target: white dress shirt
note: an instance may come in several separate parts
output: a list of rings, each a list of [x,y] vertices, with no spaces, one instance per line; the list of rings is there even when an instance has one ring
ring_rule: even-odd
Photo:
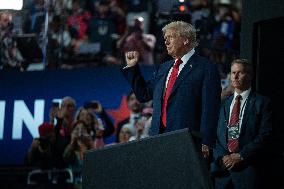
[[[195,51],[194,47],[193,49],[191,49],[188,53],[184,55],[181,59],[183,63],[181,65],[180,63],[179,70],[178,75],[179,75],[181,71],[184,67],[188,61],[195,52]],[[166,82],[165,85],[165,89],[166,87],[168,82],[173,68],[173,66],[168,73]],[[177,60],[176,58],[175,63]]]
[[[251,88],[247,89],[249,90],[244,91],[240,94],[241,96],[242,97],[240,102],[241,102],[240,108],[239,121],[239,131],[241,130],[242,122],[244,111],[246,107],[247,101],[247,99],[251,91]],[[234,104],[236,100],[235,100],[237,95],[239,95],[235,90],[234,95],[232,102],[230,106],[230,112],[229,116],[230,115],[229,119],[230,121],[231,114]]]

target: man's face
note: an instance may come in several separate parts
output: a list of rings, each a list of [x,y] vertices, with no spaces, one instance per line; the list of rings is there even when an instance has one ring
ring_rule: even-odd
[[[70,100],[66,100],[66,101],[62,103],[62,107],[63,115],[66,116],[73,116],[73,115],[75,111],[75,106],[74,102],[73,102]]]
[[[6,28],[11,22],[12,19],[10,14],[4,13],[1,15],[0,21],[1,25],[2,28]]]
[[[132,111],[136,113],[140,112],[141,108],[141,104],[140,103],[137,99],[135,95],[136,94],[133,94],[129,97],[128,102],[128,108]]]
[[[252,77],[251,79],[251,76],[247,72],[242,64],[241,64],[236,63],[231,66],[231,75],[230,75],[232,86],[236,89],[243,91],[247,90],[250,86]]]
[[[168,54],[174,58],[181,58],[187,51],[188,47],[184,44],[186,41],[187,40],[183,37],[177,34],[175,30],[173,29],[167,29],[164,35],[165,44],[167,49]]]

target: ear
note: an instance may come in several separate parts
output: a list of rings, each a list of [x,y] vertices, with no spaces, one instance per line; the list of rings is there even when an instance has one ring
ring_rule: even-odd
[[[187,45],[189,41],[188,40],[187,38],[184,42],[184,45]]]

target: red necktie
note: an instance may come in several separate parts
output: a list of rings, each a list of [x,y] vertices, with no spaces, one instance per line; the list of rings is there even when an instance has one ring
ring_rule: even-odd
[[[176,79],[178,75],[179,69],[180,64],[182,64],[182,60],[181,59],[177,59],[174,65],[168,82],[167,85],[163,100],[162,111],[162,122],[164,127],[166,127],[166,112],[167,102],[170,95]]]
[[[240,105],[241,95],[237,95],[236,98],[231,114],[230,121],[228,126],[228,130],[232,130],[228,132],[228,148],[230,152],[236,152],[238,151],[239,143],[238,136],[239,138],[239,123]],[[233,128],[235,129],[232,129]]]

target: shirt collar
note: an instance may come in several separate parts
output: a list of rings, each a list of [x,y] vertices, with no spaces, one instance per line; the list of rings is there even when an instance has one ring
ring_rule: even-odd
[[[251,86],[250,88],[244,91],[240,94],[242,96],[242,100],[246,100],[246,99],[249,95],[251,91]],[[238,94],[239,95],[235,90],[234,95],[234,100]]]
[[[139,113],[135,114],[137,113],[131,113],[130,115],[130,119],[138,119],[139,118],[141,114]]]
[[[191,57],[195,52],[195,50],[193,47],[191,50],[186,53],[186,54],[181,57],[181,60],[184,62],[181,64],[186,64]]]

